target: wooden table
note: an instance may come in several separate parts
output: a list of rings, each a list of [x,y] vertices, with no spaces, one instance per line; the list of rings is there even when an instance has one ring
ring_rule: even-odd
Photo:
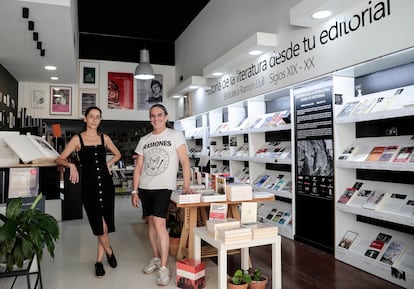
[[[205,225],[205,221],[208,219],[205,209],[210,207],[211,202],[198,202],[200,203],[182,204],[175,203],[176,207],[184,209],[184,220],[183,227],[181,233],[178,251],[176,256],[177,260],[181,260],[185,256],[190,258],[194,258],[194,230],[197,226],[198,218],[198,211],[200,211],[200,217],[202,221],[203,225]],[[244,202],[258,202],[256,203],[274,201],[274,197],[261,198],[258,198],[250,200],[239,201],[235,201],[213,202],[216,203],[224,203],[228,204],[228,217],[231,217],[235,219],[240,220],[240,215],[238,205]],[[207,252],[204,255],[202,251],[202,257],[208,257],[212,255]],[[188,245],[188,251],[187,248],[187,243]]]
[[[215,238],[212,234],[209,233],[206,227],[194,228],[194,235],[195,235],[193,247],[194,247],[194,259],[201,260],[201,242],[202,240],[207,242],[218,249],[218,289],[227,289],[227,255],[229,250],[240,249],[241,251],[241,268],[244,272],[248,272],[249,268],[249,247],[261,246],[271,244],[272,246],[272,289],[282,289],[281,251],[281,236],[277,235],[276,237],[255,239],[244,242],[232,243],[227,244],[223,241]]]

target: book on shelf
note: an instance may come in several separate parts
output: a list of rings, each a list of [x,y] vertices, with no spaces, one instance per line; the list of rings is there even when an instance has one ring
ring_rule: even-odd
[[[398,108],[400,106],[399,99],[398,95],[388,95],[386,96],[382,96],[378,97],[375,104],[371,110],[371,112],[378,112],[387,110],[394,109]]]
[[[356,147],[352,146],[347,148],[339,155],[338,160],[348,160],[351,156],[355,149],[355,148]]]
[[[414,216],[414,199],[408,199],[401,207],[399,210],[399,213],[404,216],[411,218]]]
[[[351,198],[348,202],[347,205],[357,207],[362,207],[367,201],[369,197],[373,192],[373,190],[361,189],[363,190],[358,190]]]
[[[257,221],[257,203],[255,202],[242,202],[240,212],[241,210],[241,222],[242,224],[251,223],[256,223]]]
[[[226,201],[226,195],[217,193],[213,189],[209,189],[204,191],[199,191],[201,194],[200,201],[203,202],[219,202]]]
[[[382,154],[378,160],[379,161],[392,161],[397,154],[398,150],[399,150],[399,146],[397,145],[389,145],[391,146],[386,146]]]
[[[269,192],[257,191],[255,191],[251,194],[253,194],[253,199],[257,199],[264,198],[274,197],[274,194]]]
[[[268,179],[264,185],[260,186],[260,187],[266,189],[270,189],[268,190],[272,189],[273,186],[279,182],[279,177],[275,175],[270,175],[269,179]]]
[[[184,193],[180,190],[175,190],[173,191],[172,191],[170,199],[174,202],[180,204],[195,203],[199,203],[200,201],[201,194],[196,192],[191,194]]]
[[[338,245],[340,247],[347,249],[349,249],[353,243],[356,239],[358,235],[358,233],[351,231],[346,231],[344,235],[341,239]]]
[[[265,114],[263,118],[263,122],[261,123],[260,127],[267,127],[271,126],[271,121],[273,118],[275,114],[276,113],[271,113],[269,114]]]
[[[279,219],[278,224],[282,225],[286,225],[289,224],[292,218],[292,216],[291,212],[286,212],[288,211],[284,212],[283,212],[282,216]]]
[[[337,117],[341,117],[350,116],[355,109],[357,108],[360,103],[360,101],[352,101],[347,103],[346,103],[343,108],[338,114]]]
[[[366,202],[362,205],[362,208],[374,210],[377,210],[381,208],[381,204],[383,203],[384,199],[385,193],[377,190],[373,190],[368,197]]]
[[[277,178],[278,181],[271,187],[271,190],[278,191],[284,190],[287,184],[291,179],[291,178],[290,174],[288,177],[284,175],[280,174],[279,174]]]
[[[244,184],[238,183],[233,183],[226,185],[226,192],[227,200],[233,201],[237,201],[252,200],[253,196],[252,191],[252,187],[250,184],[242,183]]]
[[[361,100],[360,103],[352,113],[352,115],[356,115],[363,114],[370,112],[373,107],[375,106],[376,102],[376,98],[368,98]]]
[[[384,146],[374,146],[371,151],[368,155],[366,159],[366,161],[379,161],[386,147]]]
[[[226,195],[227,191],[226,190],[226,178],[227,177],[218,175],[215,179],[216,181],[215,189],[217,193],[221,194]]]
[[[376,239],[371,242],[369,247],[366,251],[364,255],[370,258],[375,259],[376,259],[384,248],[387,243],[391,240],[392,236],[381,232],[377,235]]]
[[[9,169],[9,176],[8,197],[9,199],[23,197],[21,198],[33,197],[37,197],[39,190],[39,167],[33,167],[15,168],[13,167]]]
[[[351,188],[346,188],[340,197],[337,202],[343,204],[347,204],[353,195],[357,190],[357,189],[353,187]]]
[[[273,221],[271,222],[278,223],[279,223],[280,220],[283,216],[284,212],[280,210],[278,210],[271,220]]]
[[[266,183],[269,179],[270,178],[270,174],[262,174],[258,176],[253,183],[253,186],[260,187],[264,187]]]
[[[35,164],[40,163],[54,163],[59,154],[46,140],[41,137],[33,135],[28,134],[26,135],[15,135],[8,137],[4,139],[7,144],[19,157],[23,163],[31,163]]]
[[[209,219],[223,219],[227,218],[227,213],[228,207],[227,203],[211,203],[210,206],[209,215]]]
[[[352,161],[358,162],[359,161],[365,161],[371,152],[372,150],[372,145],[362,144],[357,144],[359,145],[354,145],[354,150],[347,160]]]
[[[380,261],[389,265],[394,265],[401,257],[404,253],[407,248],[408,247],[404,244],[400,242],[396,241],[391,241],[380,259]]]
[[[405,147],[401,147],[393,160],[393,162],[405,162],[409,161],[413,154],[414,150],[414,146],[403,146]]]
[[[263,121],[264,121],[264,117],[259,117],[257,118],[251,123],[250,128],[256,128],[260,127]]]
[[[405,203],[406,203],[408,199],[408,195],[407,194],[399,193],[387,193],[384,198],[384,202],[381,208],[381,211],[384,212],[393,214],[400,215],[400,210]]]
[[[250,119],[246,118],[244,119],[237,125],[236,130],[244,130],[249,128],[249,120]]]

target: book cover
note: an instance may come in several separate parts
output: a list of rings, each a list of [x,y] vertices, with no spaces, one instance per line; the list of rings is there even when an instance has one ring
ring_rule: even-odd
[[[339,203],[346,204],[347,204],[349,200],[350,200],[353,195],[357,190],[356,188],[346,188],[342,195],[340,197],[337,202]]]
[[[226,177],[224,176],[216,176],[216,191],[217,193],[226,195]]]
[[[380,261],[390,265],[394,265],[403,254],[407,248],[406,245],[400,242],[396,241],[391,241],[384,253],[380,259]]]
[[[223,219],[227,218],[227,214],[228,206],[226,203],[212,203],[210,204],[209,219]]]
[[[352,115],[355,115],[362,114],[370,112],[373,107],[376,103],[376,99],[374,98],[368,98],[361,101],[359,105],[352,113]]]
[[[362,207],[367,201],[373,190],[368,190],[364,189],[366,190],[360,190],[355,194],[354,194],[348,202],[347,204],[351,206],[358,207]]]
[[[375,146],[368,155],[368,158],[367,156],[366,161],[378,161],[383,153],[386,147],[384,146]]]
[[[256,223],[257,221],[257,203],[255,202],[242,202],[241,205],[241,222],[242,224],[251,223]]]
[[[5,142],[12,148],[22,161],[24,163],[48,163],[52,162],[54,163],[59,154],[46,140],[41,137],[32,135],[16,135],[5,138]]]
[[[367,200],[362,206],[362,207],[367,209],[376,210],[379,208],[380,208],[381,204],[384,199],[385,192],[376,191],[372,191],[372,193],[368,196]]]
[[[9,179],[8,198],[17,198],[21,197],[24,198],[31,197],[35,197],[38,195],[39,187],[39,168],[35,167],[30,167],[26,168],[9,168]]]
[[[348,249],[350,248],[353,242],[354,242],[358,235],[358,233],[351,231],[347,231],[342,238],[339,243],[338,246],[343,248]]]
[[[393,162],[407,162],[413,154],[414,150],[414,146],[404,146],[406,147],[401,147],[396,156],[393,160]]]
[[[382,213],[383,212],[395,214],[400,214],[400,210],[401,208],[406,202],[408,198],[408,194],[396,193],[388,193],[384,198],[384,202],[381,208]]]
[[[400,207],[399,212],[402,215],[410,218],[414,216],[414,199],[409,199]]]
[[[398,145],[394,145],[390,146],[386,146],[382,154],[378,160],[379,161],[392,161],[396,155],[398,151],[399,147]]]
[[[343,117],[351,115],[351,114],[358,106],[360,102],[358,101],[354,101],[346,103],[342,110],[338,113],[337,117]]]
[[[266,183],[267,181],[270,177],[270,175],[266,174],[262,175],[261,176],[261,177],[256,180],[253,184],[255,186],[259,187],[263,187]]]

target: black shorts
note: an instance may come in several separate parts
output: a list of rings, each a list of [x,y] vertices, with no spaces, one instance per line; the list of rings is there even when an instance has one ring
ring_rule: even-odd
[[[153,190],[142,189],[138,189],[139,193],[139,197],[142,203],[143,217],[149,216],[153,215],[154,216],[165,218],[167,217],[170,201],[172,191],[167,189]]]

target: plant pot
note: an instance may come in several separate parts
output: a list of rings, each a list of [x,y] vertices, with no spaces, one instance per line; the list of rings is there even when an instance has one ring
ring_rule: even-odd
[[[249,285],[249,289],[265,289],[267,285],[268,279],[265,277],[264,277],[265,279],[261,281],[253,281],[253,279]]]
[[[179,244],[180,238],[170,237],[170,239],[169,252],[171,256],[176,256],[178,251]]]
[[[229,282],[228,283],[228,289],[247,289],[249,285],[248,283],[241,284],[237,285],[233,283]]]

